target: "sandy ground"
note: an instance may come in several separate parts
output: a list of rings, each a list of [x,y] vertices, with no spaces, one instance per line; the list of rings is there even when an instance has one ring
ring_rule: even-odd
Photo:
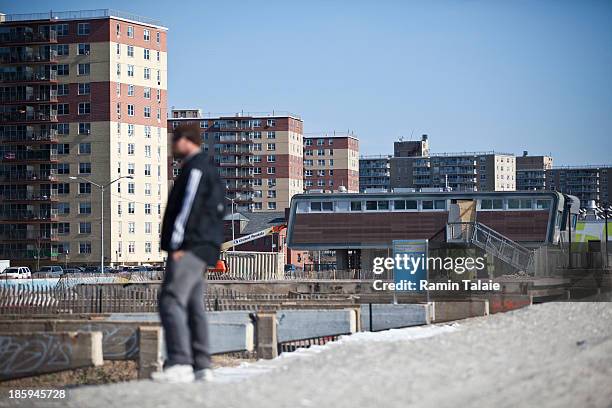
[[[547,303],[508,313],[461,321],[453,326],[402,329],[388,333],[364,333],[355,338],[271,361],[254,363],[232,371],[245,374],[232,377],[220,369],[214,382],[206,384],[163,385],[145,381],[75,388],[63,406],[74,407],[236,407],[262,408],[277,407],[465,407],[612,407],[612,303]],[[41,402],[38,406],[53,406]]]

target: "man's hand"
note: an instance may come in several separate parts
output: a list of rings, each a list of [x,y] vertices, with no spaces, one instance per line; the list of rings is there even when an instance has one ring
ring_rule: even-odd
[[[176,251],[175,250],[172,254],[172,258],[174,261],[178,261],[184,256],[185,252],[186,251],[180,250]]]

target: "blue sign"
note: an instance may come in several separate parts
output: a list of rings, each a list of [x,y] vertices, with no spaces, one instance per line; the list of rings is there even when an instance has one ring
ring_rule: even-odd
[[[428,240],[393,240],[392,244],[393,248],[393,255],[395,263],[394,268],[394,282],[396,291],[411,291],[420,292],[421,281],[427,282],[428,278],[427,260],[428,254]]]

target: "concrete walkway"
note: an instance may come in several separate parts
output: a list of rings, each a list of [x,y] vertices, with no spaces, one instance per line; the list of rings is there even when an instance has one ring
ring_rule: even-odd
[[[82,387],[71,391],[70,400],[62,406],[77,407],[150,407],[241,407],[258,408],[281,407],[353,408],[358,407],[528,407],[609,407],[612,402],[612,303],[548,303],[513,312],[466,320],[450,326],[418,327],[379,333],[361,333],[339,342],[266,362],[259,362],[246,367],[218,370],[215,382],[208,384],[162,385],[144,381],[103,386]]]

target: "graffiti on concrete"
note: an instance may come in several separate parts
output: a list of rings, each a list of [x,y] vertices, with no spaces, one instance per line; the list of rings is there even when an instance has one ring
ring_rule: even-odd
[[[124,325],[104,323],[89,323],[84,325],[79,326],[78,331],[90,332],[95,331],[100,331],[103,335],[103,353],[105,359],[137,359],[139,348],[139,343],[138,330],[136,325]]]
[[[72,355],[72,345],[68,342],[64,342],[61,337],[50,334],[41,334],[36,339],[20,336],[0,335],[0,377],[5,378],[9,378],[17,374],[29,373],[38,371],[42,366],[51,369],[46,371],[66,369],[70,367]]]

